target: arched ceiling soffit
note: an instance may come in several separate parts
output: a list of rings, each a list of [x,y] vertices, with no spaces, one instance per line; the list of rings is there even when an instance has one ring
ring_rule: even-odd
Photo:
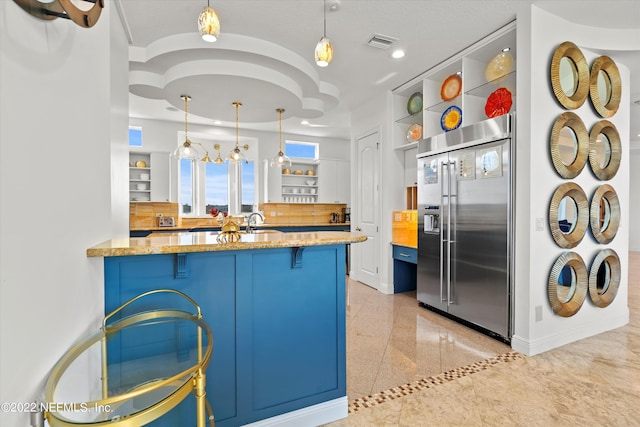
[[[192,97],[189,107],[189,113],[206,118],[231,122],[235,121],[235,111],[230,103],[239,99],[243,104],[240,114],[240,122],[273,122],[275,109],[281,107],[285,109],[284,117],[316,118],[339,105],[339,91],[337,87],[321,80],[314,66],[299,55],[277,44],[250,37],[234,34],[227,34],[214,43],[203,42],[199,35],[188,33],[162,38],[145,47],[129,47],[129,89],[132,94],[154,100],[164,100],[179,109],[184,108],[180,95],[187,94]]]

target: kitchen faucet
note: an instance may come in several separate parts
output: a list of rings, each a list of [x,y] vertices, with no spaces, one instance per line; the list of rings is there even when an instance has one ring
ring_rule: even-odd
[[[264,218],[263,215],[258,212],[252,212],[247,219],[246,232],[248,233],[252,233],[254,228],[252,227],[251,223],[252,219],[256,216],[259,216],[264,222]],[[255,221],[254,224],[255,226]]]

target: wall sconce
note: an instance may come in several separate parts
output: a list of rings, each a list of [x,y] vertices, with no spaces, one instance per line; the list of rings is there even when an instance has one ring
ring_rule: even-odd
[[[52,20],[59,17],[72,20],[73,22],[82,27],[87,28],[94,26],[100,16],[101,12],[104,7],[104,0],[81,0],[86,3],[94,3],[88,10],[79,9],[71,0],[15,0],[13,1],[26,11],[37,18],[45,20]]]

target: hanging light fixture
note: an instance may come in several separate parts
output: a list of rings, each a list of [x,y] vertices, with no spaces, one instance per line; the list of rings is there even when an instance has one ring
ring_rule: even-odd
[[[208,42],[215,42],[219,36],[220,30],[220,22],[218,17],[214,9],[209,6],[209,0],[208,0],[207,5],[200,13],[198,20],[198,29],[202,37],[202,39]]]
[[[218,164],[223,164],[224,162],[225,161],[221,158],[220,151],[221,147],[220,144],[215,144],[214,147],[218,152],[216,159],[213,160],[213,163]]]
[[[188,135],[188,103],[191,99],[191,97],[187,95],[181,95],[181,97],[184,101],[185,121],[185,140],[183,144],[179,146],[172,152],[171,156],[178,159],[189,159],[193,160],[198,159],[202,157],[202,152],[197,146],[203,147],[200,143],[195,143],[196,145],[189,140]],[[205,159],[209,159],[208,161],[211,161],[208,157],[208,154],[205,149],[205,156],[201,160],[206,161]]]
[[[275,157],[272,160],[270,164],[271,166],[284,167],[291,167],[291,159],[283,153],[282,126],[282,114],[285,110],[283,108],[279,108],[275,110],[278,112],[279,130],[279,151]]]
[[[239,109],[242,105],[242,103],[238,101],[235,101],[231,104],[235,106],[236,114],[236,144],[233,150],[229,154],[227,160],[231,163],[238,163],[244,160],[244,156],[241,151],[239,144]],[[242,148],[246,151],[250,147],[245,144]]]
[[[315,60],[317,65],[321,67],[326,67],[331,62],[333,55],[333,48],[330,40],[326,36],[326,0],[323,0],[323,6],[324,28],[323,36],[320,40],[316,46],[315,51]]]

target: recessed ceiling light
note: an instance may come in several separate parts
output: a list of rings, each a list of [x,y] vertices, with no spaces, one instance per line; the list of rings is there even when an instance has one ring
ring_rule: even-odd
[[[502,52],[506,52],[510,51],[510,47],[506,47],[502,49]]]
[[[399,59],[405,56],[405,52],[401,49],[394,50],[391,56],[395,59]]]
[[[219,120],[215,120],[214,123],[216,125],[220,125],[223,123]]]
[[[305,120],[301,121],[301,124],[304,125],[308,125],[309,123],[309,121],[308,120]]]

